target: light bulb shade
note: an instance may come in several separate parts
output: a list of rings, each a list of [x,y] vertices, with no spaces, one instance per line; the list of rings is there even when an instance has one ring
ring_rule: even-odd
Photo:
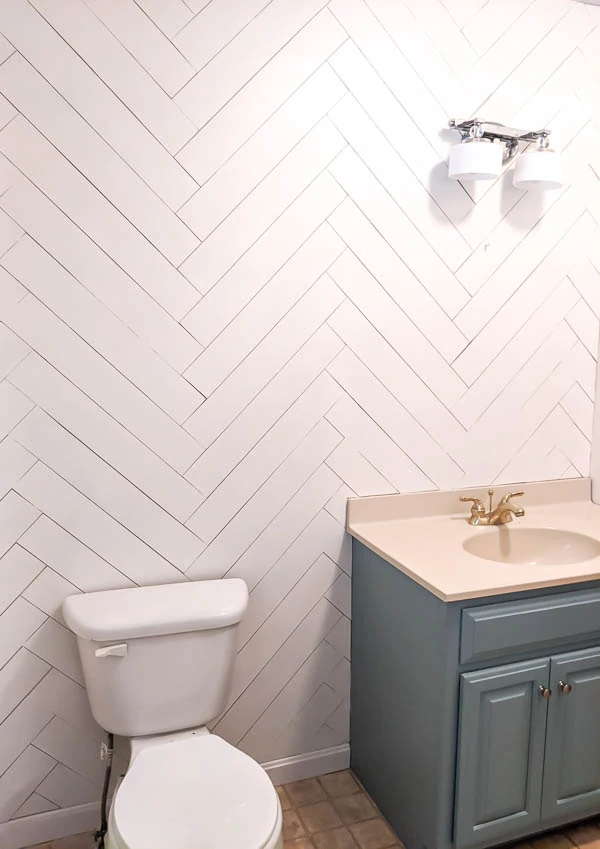
[[[502,173],[503,159],[503,145],[484,141],[472,141],[455,145],[450,149],[449,162],[449,178],[466,181],[477,180],[491,180],[496,178]]]
[[[515,186],[521,188],[556,189],[563,185],[563,176],[560,155],[550,150],[535,150],[523,154],[518,157],[515,166],[513,180]]]

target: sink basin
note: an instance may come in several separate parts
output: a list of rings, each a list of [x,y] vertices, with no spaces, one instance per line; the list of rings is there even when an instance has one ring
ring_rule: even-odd
[[[594,558],[600,555],[600,542],[586,535],[562,530],[542,528],[508,528],[504,526],[483,528],[463,542],[463,547],[468,553],[487,560],[503,563],[533,565],[562,565],[580,563]]]

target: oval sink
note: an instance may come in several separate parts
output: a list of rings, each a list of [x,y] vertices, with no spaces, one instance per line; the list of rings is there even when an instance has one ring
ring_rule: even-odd
[[[533,565],[547,565],[574,564],[592,559],[600,555],[600,542],[589,536],[573,532],[551,529],[491,527],[483,529],[463,542],[463,547],[468,553],[487,560],[503,563]]]

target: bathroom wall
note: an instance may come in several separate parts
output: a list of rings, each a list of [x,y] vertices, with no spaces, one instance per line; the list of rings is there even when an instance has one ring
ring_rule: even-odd
[[[215,730],[262,762],[342,745],[348,737],[350,551],[342,531],[346,497],[588,474],[600,293],[600,8],[568,0],[129,0],[1,0],[0,13],[0,662],[0,822],[86,804],[100,796],[99,731],[89,715],[73,639],[61,620],[60,603],[71,592],[224,576],[243,576],[252,591],[229,705]],[[570,170],[566,188],[543,196],[514,189],[509,175],[491,184],[464,187],[447,179],[448,118],[474,115],[530,128],[549,126]]]

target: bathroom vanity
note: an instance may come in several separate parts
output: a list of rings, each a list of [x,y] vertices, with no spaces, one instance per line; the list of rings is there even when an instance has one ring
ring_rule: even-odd
[[[472,527],[458,497],[462,493],[486,498],[486,490],[350,499],[347,526],[353,538],[351,733],[352,767],[408,849],[459,849],[502,844],[600,813],[600,508],[591,503],[589,480],[523,485],[525,516],[503,527]]]

